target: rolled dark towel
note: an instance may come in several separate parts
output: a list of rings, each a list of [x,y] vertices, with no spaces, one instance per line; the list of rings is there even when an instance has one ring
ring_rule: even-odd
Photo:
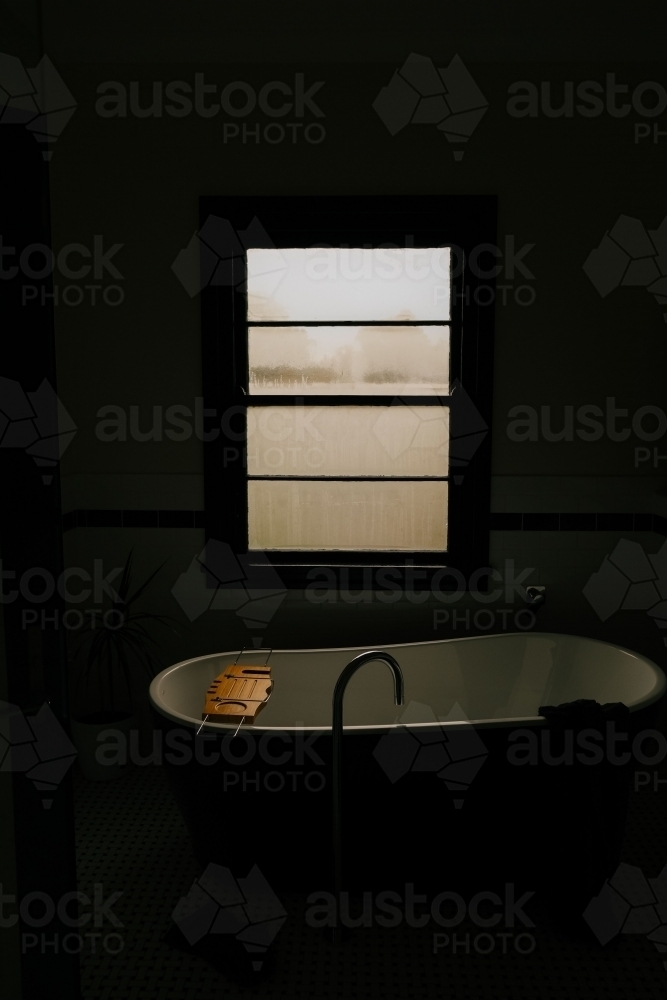
[[[539,714],[551,721],[562,720],[564,727],[571,728],[576,725],[578,729],[593,728],[601,722],[612,721],[629,722],[629,709],[622,702],[601,704],[593,699],[580,699],[575,701],[554,706],[550,705],[540,706],[538,710]]]

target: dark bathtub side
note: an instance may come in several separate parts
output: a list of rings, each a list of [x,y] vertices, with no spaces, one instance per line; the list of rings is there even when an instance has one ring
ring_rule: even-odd
[[[407,882],[433,890],[473,887],[484,889],[507,882],[547,894],[574,913],[602,878],[612,873],[621,857],[628,791],[633,769],[644,766],[632,760],[623,765],[604,758],[595,764],[579,761],[576,738],[569,756],[543,725],[477,728],[475,753],[481,764],[470,769],[458,786],[448,788],[435,767],[440,763],[436,746],[449,748],[449,759],[470,753],[460,739],[437,727],[428,734],[404,727],[372,733],[345,733],[343,775],[344,880],[349,889],[402,890]],[[287,730],[272,734],[245,727],[237,734],[200,733],[170,721],[153,709],[155,724],[162,732],[167,774],[201,866],[215,861],[244,873],[256,863],[275,888],[315,891],[331,888],[331,733]],[[638,732],[652,728],[658,705],[632,714],[626,742],[630,748]]]

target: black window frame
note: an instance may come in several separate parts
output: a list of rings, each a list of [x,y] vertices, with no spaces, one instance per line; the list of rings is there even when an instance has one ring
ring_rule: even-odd
[[[488,429],[467,467],[453,467],[450,456],[448,503],[448,550],[442,553],[328,552],[262,552],[257,563],[273,563],[286,587],[302,588],[314,580],[313,568],[344,567],[349,586],[377,588],[377,572],[391,570],[391,583],[403,584],[417,572],[423,585],[437,572],[441,589],[468,583],[475,570],[488,566],[489,545],[492,392],[495,284],[493,263],[471,268],[470,262],[496,246],[497,196],[263,196],[205,196],[200,198],[200,229],[212,215],[225,220],[240,234],[257,218],[272,247],[317,246],[453,246],[460,265],[452,286],[450,336],[450,383],[459,382]],[[201,314],[203,406],[210,416],[202,434],[204,454],[205,538],[227,542],[235,553],[249,555],[247,535],[247,471],[245,457],[246,410],[248,405],[278,405],[295,396],[248,396],[247,327],[244,256],[234,255],[225,260],[224,284],[210,280],[210,261],[202,270]],[[398,402],[394,396],[325,397],[308,395],[300,397],[304,405],[332,405],[332,400],[360,405],[392,405]],[[449,405],[451,397],[420,397],[426,405]],[[484,580],[477,580],[474,589],[483,589]],[[457,570],[450,577],[443,569]]]

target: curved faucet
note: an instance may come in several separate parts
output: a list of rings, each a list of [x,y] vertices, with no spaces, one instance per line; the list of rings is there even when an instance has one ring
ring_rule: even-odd
[[[332,707],[332,774],[333,796],[333,838],[334,860],[334,893],[337,907],[336,924],[334,931],[334,940],[338,941],[340,930],[340,903],[342,887],[342,835],[341,812],[342,741],[343,733],[343,700],[346,687],[353,674],[365,663],[376,660],[386,663],[392,672],[394,684],[394,703],[402,706],[404,698],[404,682],[401,669],[394,657],[383,651],[374,650],[362,653],[353,659],[342,671],[335,685]]]

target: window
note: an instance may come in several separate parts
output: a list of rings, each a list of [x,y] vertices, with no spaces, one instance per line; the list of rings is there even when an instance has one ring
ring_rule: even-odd
[[[302,585],[311,567],[335,564],[351,568],[361,580],[364,568],[456,567],[465,574],[488,561],[489,426],[493,283],[481,280],[469,265],[470,253],[495,243],[495,198],[260,198],[202,198],[202,281],[210,280],[202,295],[204,389],[206,410],[221,416],[221,432],[205,443],[207,536],[227,541],[236,550],[276,563],[285,582]]]

